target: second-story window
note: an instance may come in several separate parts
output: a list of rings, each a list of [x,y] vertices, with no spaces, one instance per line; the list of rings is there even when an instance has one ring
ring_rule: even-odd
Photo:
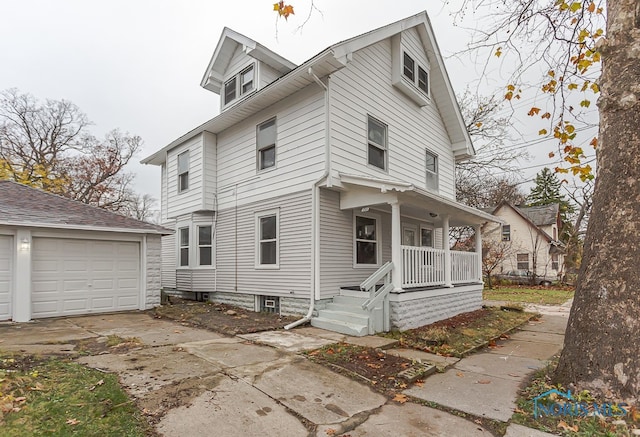
[[[511,232],[510,225],[502,225],[502,241],[510,241],[511,239]]]
[[[276,119],[274,118],[257,126],[256,142],[257,148],[257,166],[258,170],[264,170],[275,166],[276,158]]]
[[[224,83],[224,106],[229,104],[238,98],[254,90],[255,86],[255,70],[254,65],[250,65]]]
[[[189,188],[189,150],[178,155],[177,162],[178,184],[178,193],[185,191]]]
[[[420,66],[418,66],[418,88],[428,95],[429,93],[429,85],[428,72]]]
[[[368,121],[368,164],[372,165],[381,169],[386,170],[387,166],[387,126],[381,122],[369,116]]]
[[[406,77],[412,82],[414,81],[415,77],[415,63],[414,59],[405,52],[403,58],[403,72]]]
[[[438,156],[428,151],[426,153],[426,188],[433,190],[438,190],[438,184],[439,186],[438,177]]]

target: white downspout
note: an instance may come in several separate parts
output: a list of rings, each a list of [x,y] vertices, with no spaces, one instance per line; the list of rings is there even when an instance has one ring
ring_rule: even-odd
[[[325,101],[325,169],[322,175],[312,186],[312,213],[311,266],[311,284],[309,308],[307,314],[302,318],[285,326],[284,329],[289,330],[295,327],[308,322],[311,320],[315,307],[315,299],[319,299],[320,287],[319,262],[320,256],[320,234],[319,205],[319,184],[326,179],[326,187],[332,187],[331,174],[330,121],[330,99],[328,86],[323,83],[309,66],[308,73],[320,87],[324,89]]]

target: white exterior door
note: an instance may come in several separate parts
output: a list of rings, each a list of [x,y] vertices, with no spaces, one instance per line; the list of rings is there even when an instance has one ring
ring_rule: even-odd
[[[77,239],[47,238],[34,238],[32,258],[32,318],[128,310],[139,309],[140,265],[140,246],[138,242],[109,241]]]
[[[13,262],[13,236],[0,236],[0,320],[7,320],[11,318],[11,297],[13,270],[12,266]]]

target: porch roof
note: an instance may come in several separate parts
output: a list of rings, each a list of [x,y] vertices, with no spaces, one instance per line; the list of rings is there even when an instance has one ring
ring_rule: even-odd
[[[340,180],[346,190],[341,193],[341,209],[359,208],[381,204],[387,204],[395,202],[399,202],[404,211],[409,210],[416,215],[424,216],[428,221],[439,221],[444,216],[449,216],[450,226],[463,226],[480,225],[487,222],[504,223],[501,219],[488,213],[444,197],[406,182],[351,174],[340,173]]]

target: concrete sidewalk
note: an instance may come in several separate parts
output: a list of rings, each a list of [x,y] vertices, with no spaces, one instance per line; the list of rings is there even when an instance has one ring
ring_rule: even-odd
[[[199,435],[244,436],[322,436],[347,434],[352,437],[370,435],[393,436],[490,436],[490,432],[471,421],[442,411],[413,403],[397,404],[372,391],[369,387],[302,358],[298,352],[340,341],[375,347],[387,347],[390,340],[378,337],[351,337],[310,327],[229,337],[164,320],[153,319],[146,314],[128,313],[36,321],[28,324],[0,323],[0,347],[6,350],[74,354],[74,340],[83,339],[106,340],[107,335],[134,336],[142,339],[143,347],[123,353],[109,353],[78,358],[79,362],[99,369],[118,373],[121,381],[163,436]],[[429,377],[422,387],[414,386],[405,393],[465,412],[507,422],[513,411],[517,388],[527,374],[539,367],[561,347],[566,318],[560,308],[554,308],[554,315],[544,316],[540,322],[533,322],[494,349],[484,351],[458,361],[401,349],[390,349],[391,353],[425,361],[441,360],[435,364],[451,367],[446,372]],[[508,435],[543,435],[511,424]]]

